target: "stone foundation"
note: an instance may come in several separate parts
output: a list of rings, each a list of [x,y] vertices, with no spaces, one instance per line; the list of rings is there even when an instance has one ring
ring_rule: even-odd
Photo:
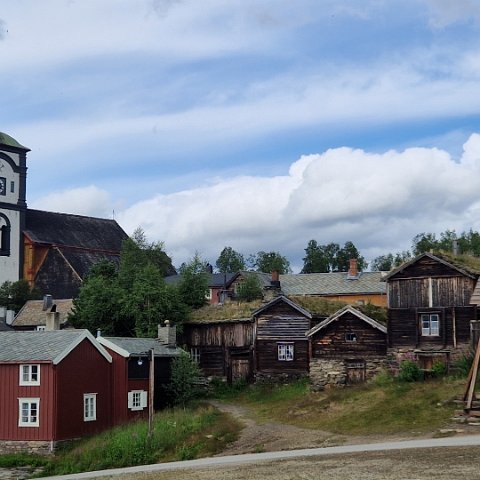
[[[458,343],[456,348],[451,346],[444,348],[441,346],[436,345],[428,346],[422,345],[421,347],[405,346],[397,347],[388,349],[387,354],[388,368],[395,376],[398,372],[401,361],[407,359],[411,359],[421,364],[421,357],[432,357],[434,362],[437,361],[444,363],[449,370],[456,362],[464,357],[472,356],[473,352],[470,343]]]
[[[257,372],[255,375],[255,383],[287,383],[298,380],[302,378],[308,377],[308,373],[296,373],[274,372]]]
[[[310,378],[313,390],[321,390],[330,387],[344,387],[347,383],[348,373],[348,362],[356,359],[327,359],[313,358],[310,362]],[[367,380],[372,378],[386,368],[387,362],[385,357],[374,357],[370,358],[362,358],[357,360],[365,363],[365,379]]]
[[[30,453],[42,455],[48,455],[53,454],[56,447],[56,442],[50,441],[16,441],[0,440],[0,454],[15,453]]]

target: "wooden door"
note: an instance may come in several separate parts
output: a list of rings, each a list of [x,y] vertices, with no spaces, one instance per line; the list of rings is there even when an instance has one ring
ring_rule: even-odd
[[[361,360],[356,360],[352,361],[347,359],[346,364],[347,371],[346,382],[347,386],[348,385],[364,382],[366,378],[366,374],[365,361]]]
[[[231,377],[233,382],[243,379],[248,379],[250,371],[250,363],[249,359],[237,358],[232,358],[231,365],[232,372]]]

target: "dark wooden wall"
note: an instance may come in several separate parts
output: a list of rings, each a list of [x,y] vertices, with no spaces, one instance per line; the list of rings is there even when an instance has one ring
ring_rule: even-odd
[[[280,342],[273,340],[257,340],[256,347],[256,368],[257,372],[270,373],[303,374],[307,372],[309,368],[308,345],[308,341],[304,340],[298,340],[290,342],[294,344],[294,361],[278,361],[278,344],[288,342]]]
[[[461,307],[431,308],[413,308],[389,309],[388,314],[388,343],[390,347],[411,345],[419,347],[425,346],[452,347],[455,343],[455,338],[457,343],[464,343],[469,341],[470,337],[470,322],[476,319],[477,314],[475,306]],[[420,316],[421,313],[438,313],[440,318],[440,335],[437,337],[422,337],[421,333]]]
[[[387,341],[387,335],[359,318],[350,312],[347,312],[337,320],[333,322],[313,335],[311,340],[312,344],[312,357],[323,358],[344,358],[347,356],[381,356],[386,355]],[[346,342],[345,337],[346,333],[355,333],[357,336],[357,342]]]

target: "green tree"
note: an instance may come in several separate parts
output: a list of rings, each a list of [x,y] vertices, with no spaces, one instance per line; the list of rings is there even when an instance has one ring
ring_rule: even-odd
[[[137,276],[133,285],[131,293],[125,297],[122,310],[123,314],[128,318],[133,318],[135,327],[135,334],[139,337],[156,337],[158,324],[164,323],[165,320],[169,320],[174,324],[180,324],[187,317],[189,309],[182,301],[179,294],[178,289],[171,285],[166,284],[159,270],[153,265],[147,265]]]
[[[3,306],[10,310],[19,311],[28,300],[41,298],[41,294],[36,289],[32,290],[26,280],[21,279],[15,282],[7,281],[0,286],[0,306]]]
[[[102,262],[95,266],[83,283],[78,296],[73,302],[73,313],[68,317],[75,328],[85,328],[94,333],[97,329],[101,329],[103,334],[117,336],[133,336],[135,331],[134,319],[123,314],[123,307],[127,293],[119,284],[115,265],[108,262]]]
[[[231,247],[224,247],[219,257],[216,262],[216,267],[220,273],[233,273],[237,272],[241,270],[245,270],[246,266],[244,256],[236,251]]]
[[[252,255],[250,259],[250,263],[255,270],[259,272],[270,273],[274,271],[278,271],[281,274],[291,273],[290,264],[287,258],[283,256],[278,252],[269,252],[259,251],[256,255]]]
[[[363,256],[361,256],[359,251],[351,241],[347,241],[341,249],[337,252],[336,259],[336,271],[347,272],[349,269],[349,265],[350,259],[357,259],[358,270],[361,271],[365,270],[368,266],[368,264]]]
[[[172,362],[171,367],[171,379],[168,390],[172,398],[173,403],[184,407],[200,393],[197,384],[198,378],[202,376],[198,366],[185,351],[180,356],[175,358]]]
[[[305,249],[305,256],[303,259],[304,265],[302,269],[301,273],[319,273],[326,272],[330,271],[330,266],[329,261],[326,255],[324,246],[318,245],[317,241],[312,239],[308,243]]]
[[[207,262],[203,261],[198,253],[195,253],[194,257],[188,262],[183,264],[180,268],[181,279],[177,286],[179,292],[183,302],[193,309],[198,309],[206,304],[206,298],[209,288],[208,283]]]
[[[413,238],[412,243],[412,251],[414,256],[415,256],[432,251],[439,251],[439,242],[437,239],[435,234],[429,233],[419,233]]]
[[[239,284],[237,291],[237,297],[239,300],[249,302],[254,300],[263,298],[263,293],[261,284],[256,274],[252,273],[250,274],[246,274],[244,281]]]

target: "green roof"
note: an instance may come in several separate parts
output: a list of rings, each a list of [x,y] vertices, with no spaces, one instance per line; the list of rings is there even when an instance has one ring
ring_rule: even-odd
[[[22,145],[16,140],[12,137],[2,132],[0,132],[0,145],[9,146],[7,147],[12,147],[24,150],[29,150],[28,148]]]

